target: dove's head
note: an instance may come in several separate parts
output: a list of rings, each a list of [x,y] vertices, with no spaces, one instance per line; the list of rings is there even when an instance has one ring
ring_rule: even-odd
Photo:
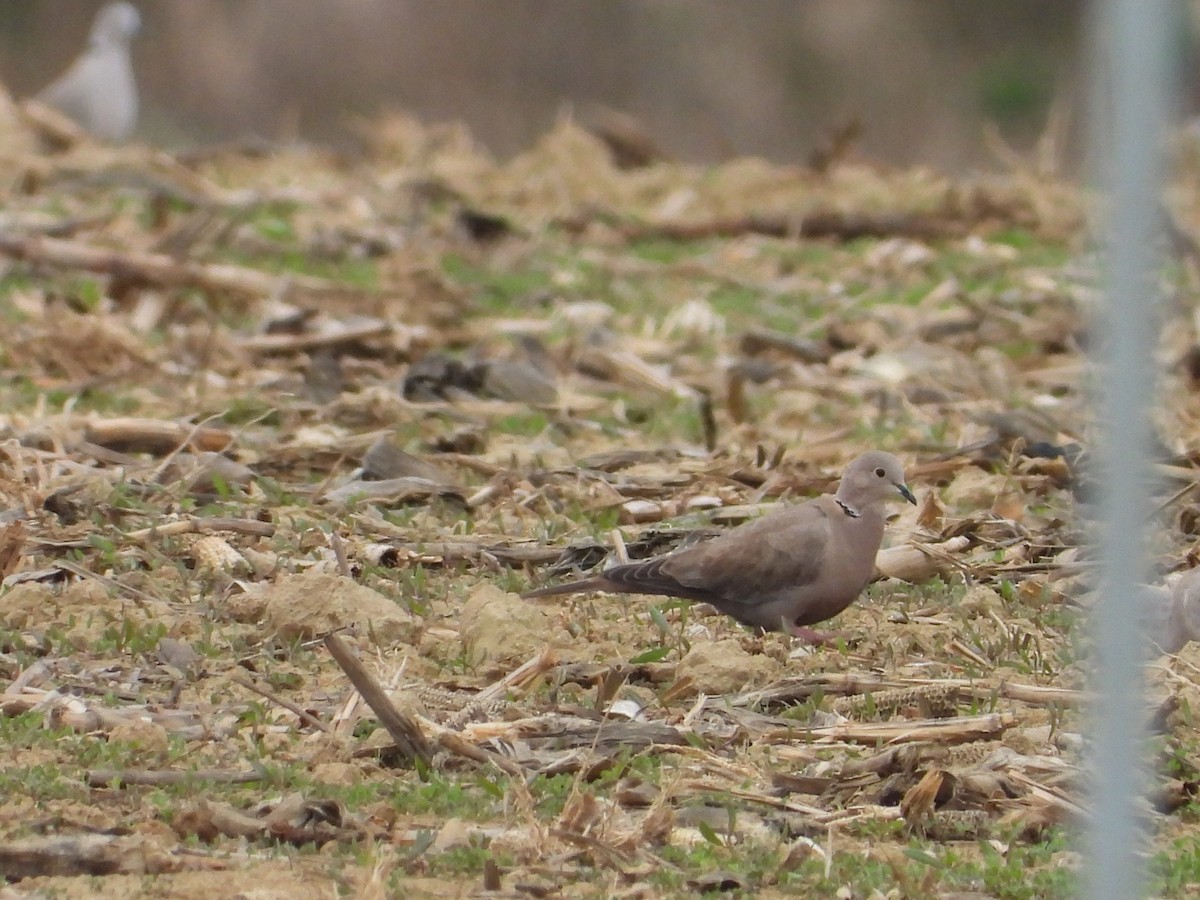
[[[916,503],[916,499],[906,484],[903,466],[899,459],[892,454],[881,451],[868,451],[852,461],[845,470],[836,497],[849,507],[856,510],[877,505],[899,496],[911,503]]]
[[[130,3],[122,1],[112,2],[104,6],[97,15],[91,30],[90,41],[91,45],[127,45],[135,34],[140,30],[141,20],[137,8]]]

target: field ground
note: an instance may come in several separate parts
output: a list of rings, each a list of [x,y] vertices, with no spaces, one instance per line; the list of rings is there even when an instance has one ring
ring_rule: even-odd
[[[1052,898],[1069,894],[1076,869],[1070,826],[1085,811],[1080,772],[1088,594],[1087,322],[1098,295],[1088,206],[1079,190],[1029,166],[963,181],[838,158],[820,170],[744,159],[702,170],[663,162],[620,170],[607,146],[567,121],[511,162],[488,159],[461,130],[394,118],[365,126],[362,157],[232,146],[175,160],[144,148],[39,150],[27,129],[12,139],[0,231],[0,525],[0,677],[0,869],[11,882],[0,896],[213,897],[658,897],[717,890],[759,896]],[[845,638],[815,650],[681,603],[595,595],[528,603],[520,590],[600,566],[608,553],[662,553],[689,531],[734,525],[772,505],[831,490],[844,463],[868,446],[900,454],[920,503],[890,521],[879,581],[833,624]],[[1160,577],[1195,563],[1190,540],[1200,524],[1196,309],[1194,165],[1183,155],[1168,207],[1180,235],[1163,253],[1162,496],[1152,548]],[[1200,885],[1195,710],[1200,654],[1157,657],[1149,673],[1156,759],[1150,856],[1157,895],[1194,895]],[[389,731],[332,653],[348,651],[399,712]]]

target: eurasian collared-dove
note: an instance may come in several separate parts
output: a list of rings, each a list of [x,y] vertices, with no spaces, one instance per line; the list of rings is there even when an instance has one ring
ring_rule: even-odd
[[[138,113],[138,98],[130,57],[130,41],[140,28],[140,17],[136,8],[129,2],[113,2],[104,6],[94,20],[86,49],[61,76],[37,95],[38,100],[58,110],[101,139],[117,142],[127,137],[135,126]]]
[[[535,589],[522,596],[530,598],[587,591],[665,595],[707,603],[744,624],[767,630],[783,630],[815,643],[829,637],[805,627],[833,617],[852,603],[871,580],[883,534],[885,502],[898,495],[915,504],[915,497],[906,485],[901,461],[887,452],[871,451],[859,456],[848,465],[836,494],[821,497],[768,514],[709,541],[646,560],[610,568],[599,575],[571,583]]]

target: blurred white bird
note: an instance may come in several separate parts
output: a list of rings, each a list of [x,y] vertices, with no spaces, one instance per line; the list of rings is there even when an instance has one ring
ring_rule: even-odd
[[[60,111],[97,137],[111,141],[120,141],[127,137],[135,126],[138,113],[138,96],[130,56],[130,41],[140,28],[140,15],[132,3],[122,1],[107,3],[96,16],[90,34],[87,48],[61,76],[37,95],[38,100]]]

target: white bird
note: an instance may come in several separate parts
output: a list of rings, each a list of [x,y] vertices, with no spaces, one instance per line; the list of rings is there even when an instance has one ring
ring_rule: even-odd
[[[121,141],[131,133],[137,121],[138,109],[137,89],[130,57],[130,42],[141,26],[140,15],[132,3],[122,1],[105,4],[94,20],[86,49],[61,76],[39,93],[36,99],[58,110],[97,137],[109,141]]]

